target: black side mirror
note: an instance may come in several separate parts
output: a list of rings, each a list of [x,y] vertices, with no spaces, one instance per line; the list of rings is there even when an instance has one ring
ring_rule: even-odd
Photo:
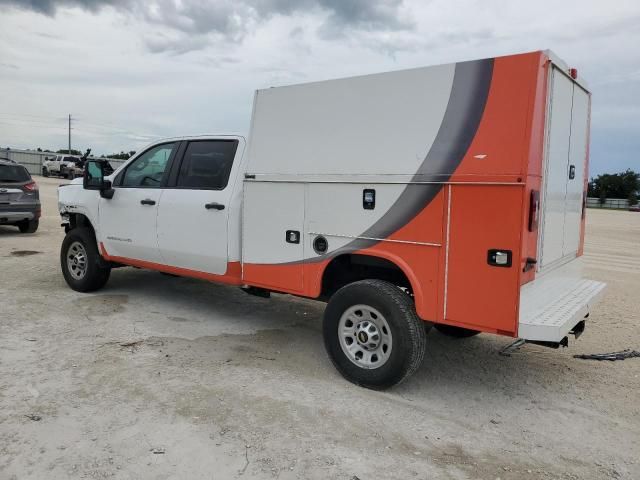
[[[100,160],[90,160],[86,162],[83,177],[83,188],[89,190],[99,190],[101,197],[109,199],[112,198],[115,192],[110,181],[104,179],[105,173],[105,162]]]

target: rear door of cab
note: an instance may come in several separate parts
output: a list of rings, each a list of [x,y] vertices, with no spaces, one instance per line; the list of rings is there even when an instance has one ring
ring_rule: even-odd
[[[159,202],[157,225],[157,236],[159,249],[163,264],[173,267],[218,275],[225,275],[228,265],[229,219],[233,189],[244,149],[244,139],[240,137],[219,137],[221,138],[193,139],[183,141],[173,165],[168,183],[162,190]]]

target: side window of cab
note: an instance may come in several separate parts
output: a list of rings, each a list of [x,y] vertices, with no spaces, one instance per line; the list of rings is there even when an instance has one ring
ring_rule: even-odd
[[[190,141],[187,146],[181,163],[175,188],[183,189],[206,190],[224,190],[227,186],[238,144],[238,140],[219,139],[221,140],[202,140]]]
[[[123,173],[119,175],[115,186],[129,188],[160,188],[163,184],[168,173],[168,168],[169,162],[175,152],[177,146],[177,142],[172,142],[155,146],[145,152],[127,166]]]

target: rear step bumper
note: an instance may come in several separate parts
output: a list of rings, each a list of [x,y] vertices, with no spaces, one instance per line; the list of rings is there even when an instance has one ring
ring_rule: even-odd
[[[518,337],[527,340],[549,342],[561,342],[571,330],[580,334],[585,324],[580,324],[589,313],[590,309],[601,299],[607,285],[597,281],[582,279],[574,279],[570,281],[565,277],[560,281],[546,282],[544,286],[535,285],[536,281],[531,285],[524,285],[521,292],[521,304]]]

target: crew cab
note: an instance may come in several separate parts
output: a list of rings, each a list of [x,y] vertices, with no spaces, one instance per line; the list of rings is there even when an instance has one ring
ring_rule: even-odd
[[[59,188],[59,208],[67,234],[61,246],[61,269],[69,287],[85,293],[105,286],[113,267],[131,266],[238,286],[253,294],[285,293],[327,302],[323,323],[324,342],[332,362],[346,379],[377,390],[396,385],[419,367],[427,349],[427,331],[433,326],[446,335],[464,339],[484,332],[554,347],[567,344],[569,334],[582,334],[590,309],[605,289],[602,283],[583,278],[581,273],[587,184],[590,93],[584,80],[550,51],[523,54],[256,91],[249,137],[229,135],[172,138],[149,145],[108,176],[101,161],[87,161],[84,177]]]

